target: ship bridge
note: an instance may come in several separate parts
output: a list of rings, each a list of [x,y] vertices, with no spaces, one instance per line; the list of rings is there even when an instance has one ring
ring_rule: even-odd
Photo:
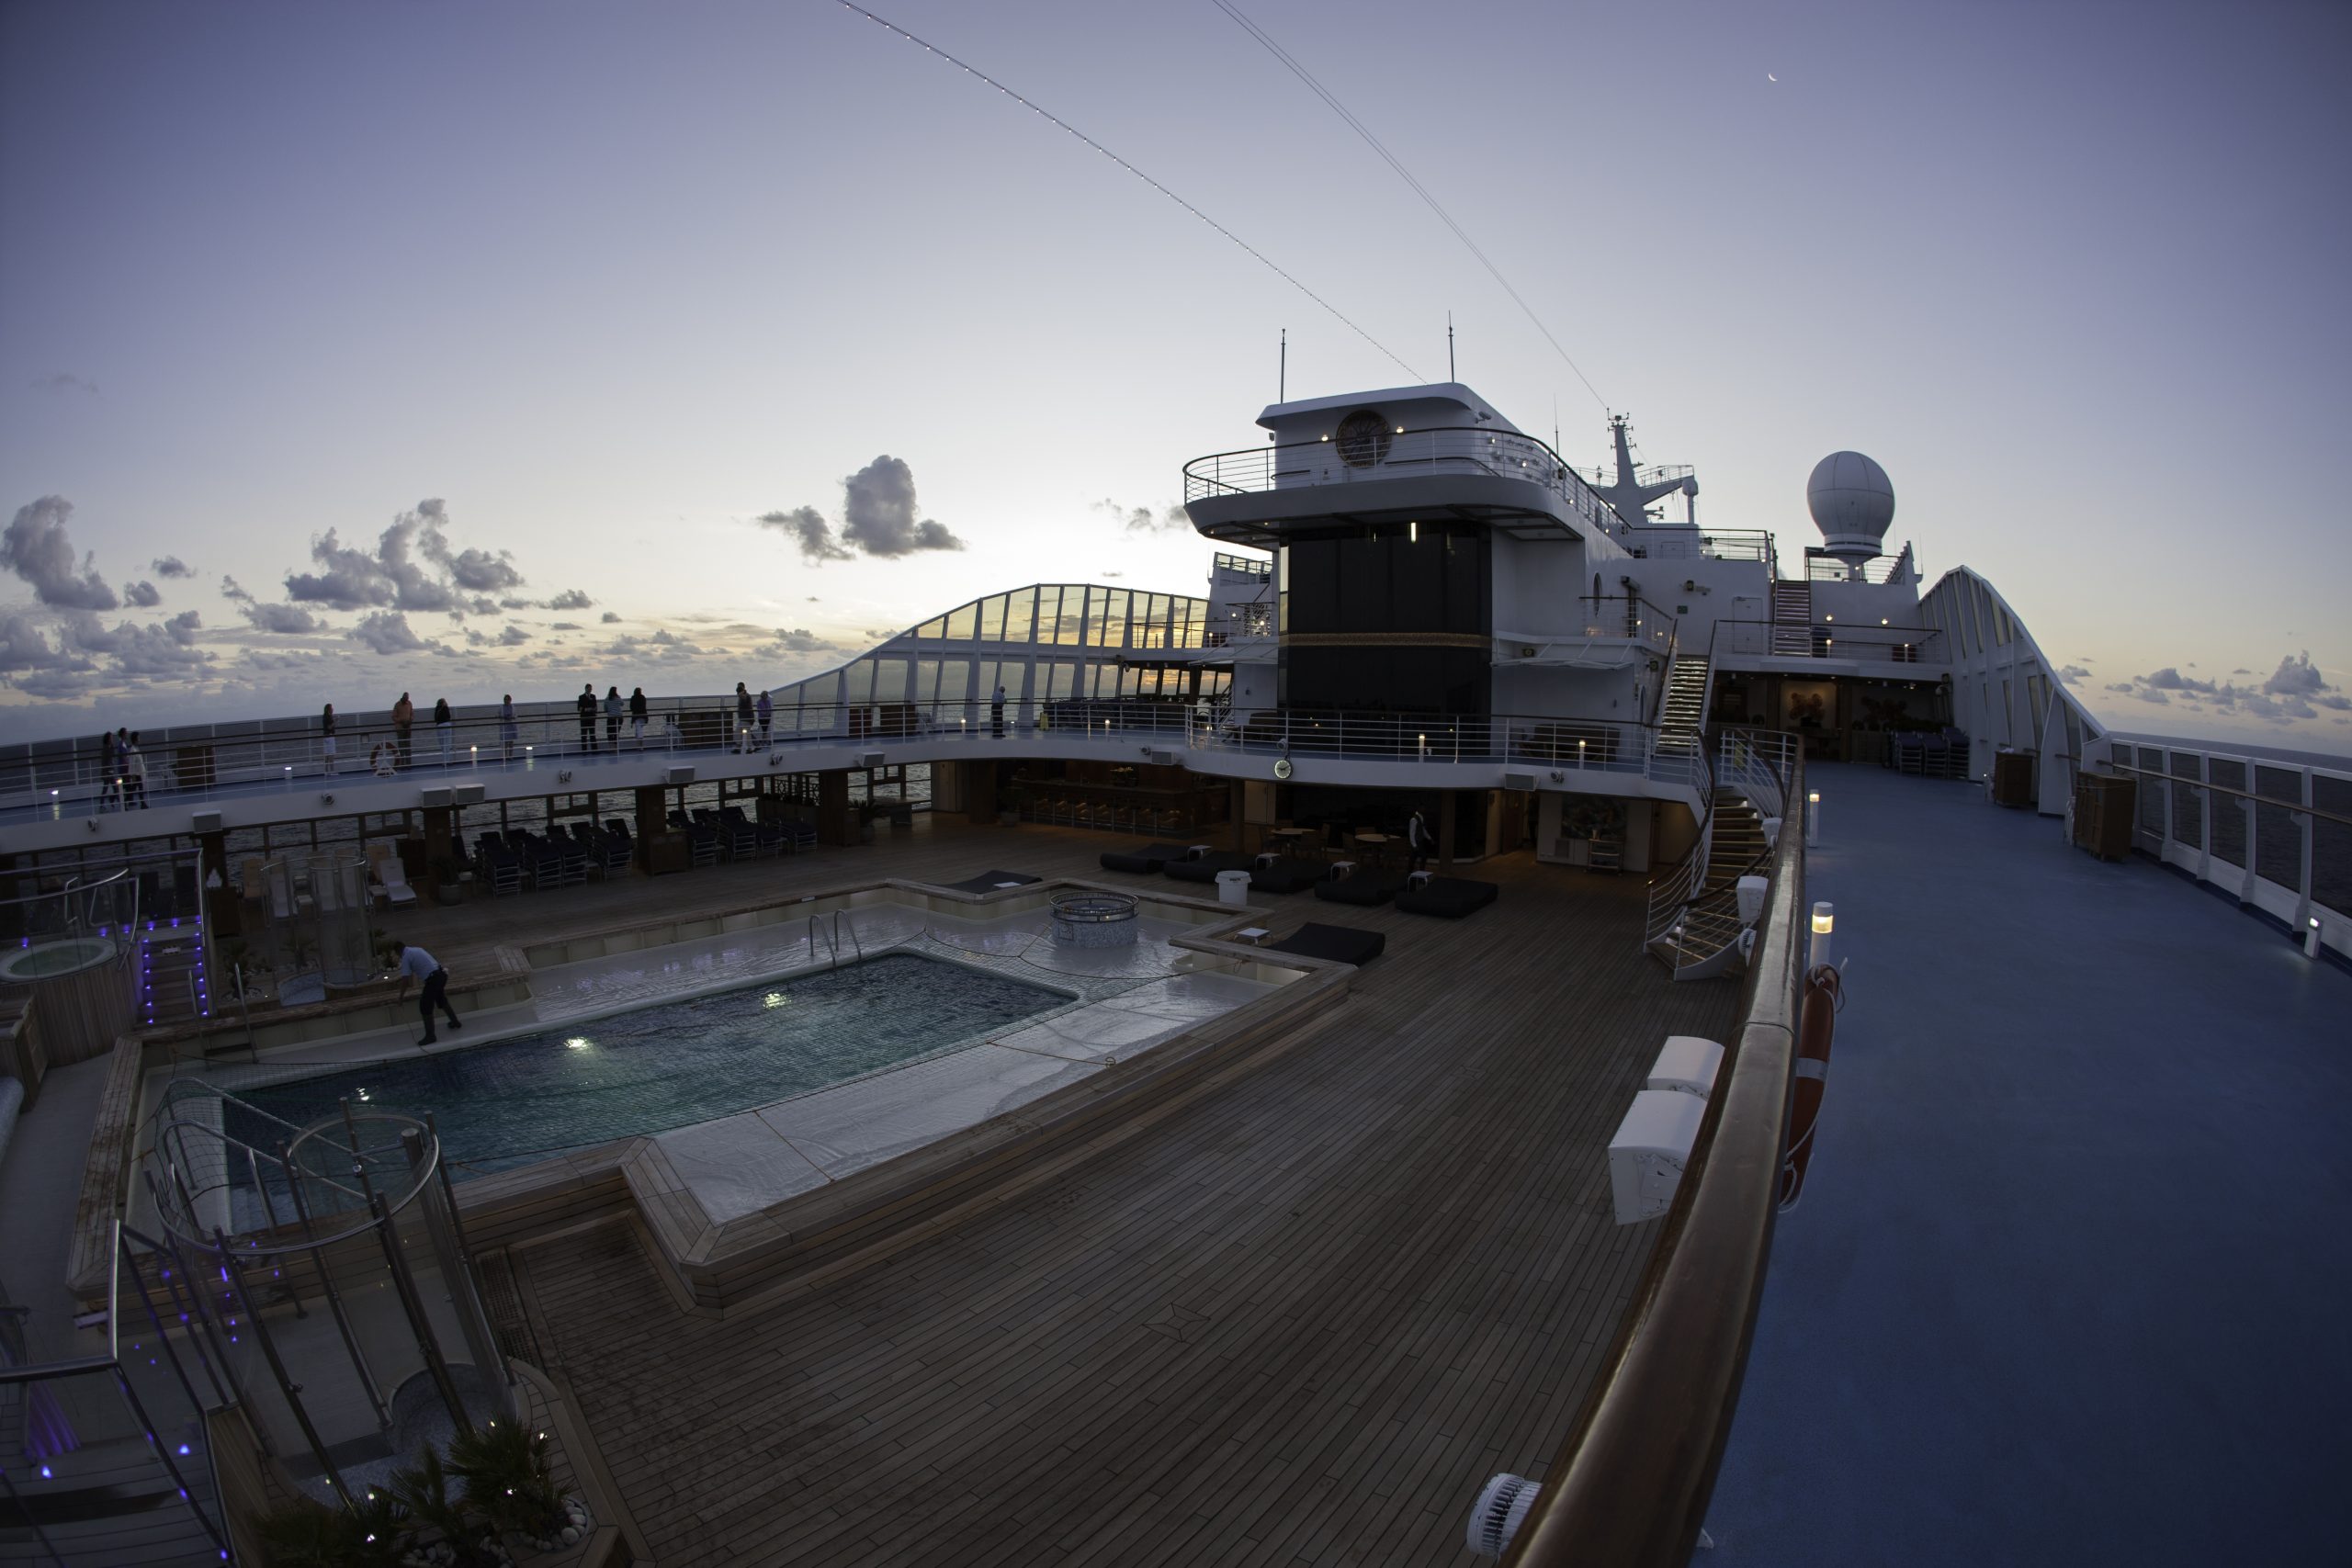
[[[1278,548],[1289,535],[1348,525],[1483,525],[1518,539],[1608,541],[1622,526],[1601,497],[1549,445],[1516,428],[1473,391],[1460,383],[1443,383],[1280,403],[1265,408],[1257,422],[1270,432],[1267,446],[1201,457],[1185,465],[1186,508],[1201,534],[1224,542],[1262,548]]]

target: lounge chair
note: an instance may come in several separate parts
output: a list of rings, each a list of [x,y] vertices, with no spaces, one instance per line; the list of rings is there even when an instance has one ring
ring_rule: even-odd
[[[1307,922],[1288,939],[1267,945],[1271,950],[1361,965],[1380,955],[1385,949],[1385,935],[1379,931]]]
[[[1253,869],[1250,886],[1253,892],[1285,895],[1306,891],[1325,880],[1328,868],[1320,863],[1288,857],[1264,856]]]
[[[1377,870],[1360,869],[1349,875],[1323,880],[1315,884],[1313,891],[1316,897],[1322,900],[1361,907],[1374,907],[1387,902],[1405,888],[1406,874]]]
[[[959,882],[944,885],[948,889],[984,895],[999,891],[1006,884],[1023,886],[1035,884],[1043,879],[1035,875],[999,870],[991,870]]]
[[[373,874],[372,891],[383,898],[391,908],[398,908],[415,904],[417,897],[415,891],[406,881],[403,863],[390,846],[379,844],[370,847],[368,857]]]
[[[1245,853],[1213,851],[1193,858],[1171,860],[1163,868],[1164,874],[1172,879],[1184,882],[1214,885],[1219,873],[1232,870],[1253,871],[1256,856]]]
[[[1155,874],[1161,873],[1169,862],[1182,855],[1184,850],[1171,844],[1147,841],[1133,847],[1103,851],[1099,857],[1099,863],[1103,869],[1137,874]]]
[[[1395,908],[1408,912],[1460,919],[1497,900],[1499,890],[1496,885],[1473,879],[1430,876],[1417,886],[1409,886],[1395,895]]]

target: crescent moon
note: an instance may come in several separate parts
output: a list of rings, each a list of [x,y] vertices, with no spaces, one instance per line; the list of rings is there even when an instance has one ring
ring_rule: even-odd
[[[1777,76],[1768,73],[1768,82],[1777,83]]]

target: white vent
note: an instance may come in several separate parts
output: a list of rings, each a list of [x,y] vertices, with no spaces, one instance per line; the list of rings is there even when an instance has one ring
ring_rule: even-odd
[[[481,784],[464,784],[454,786],[454,803],[459,806],[470,805],[482,803],[485,799],[486,786]]]
[[[217,810],[193,812],[191,819],[192,833],[202,834],[223,831],[223,815]]]
[[[1150,762],[1155,765],[1167,766],[1174,764],[1175,757],[1172,750],[1152,750],[1148,754]]]
[[[691,784],[696,775],[694,765],[673,765],[665,768],[664,782],[668,786],[678,786]]]
[[[1506,1472],[1494,1475],[1482,1490],[1474,1506],[1465,1533],[1465,1546],[1473,1554],[1496,1558],[1502,1557],[1543,1488],[1521,1476]]]
[[[884,753],[877,751],[858,753],[857,767],[869,770],[883,767],[885,763]]]
[[[449,807],[452,803],[452,791],[448,786],[425,788],[422,792],[422,803],[427,808]]]
[[[1503,777],[1503,787],[1508,790],[1518,791],[1534,791],[1537,782],[1535,776],[1531,773],[1506,773]]]

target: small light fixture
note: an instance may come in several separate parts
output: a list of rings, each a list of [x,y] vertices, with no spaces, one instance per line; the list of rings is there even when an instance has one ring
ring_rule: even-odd
[[[1815,902],[1813,907],[1811,919],[1811,938],[1808,963],[1810,968],[1834,964],[1832,955],[1834,923],[1834,908],[1830,902]]]
[[[1806,814],[1805,841],[1808,848],[1817,846],[1819,840],[1821,796],[1817,790],[1808,793]]]
[[[1408,524],[1408,542],[1418,543],[1418,524],[1417,520]]]

